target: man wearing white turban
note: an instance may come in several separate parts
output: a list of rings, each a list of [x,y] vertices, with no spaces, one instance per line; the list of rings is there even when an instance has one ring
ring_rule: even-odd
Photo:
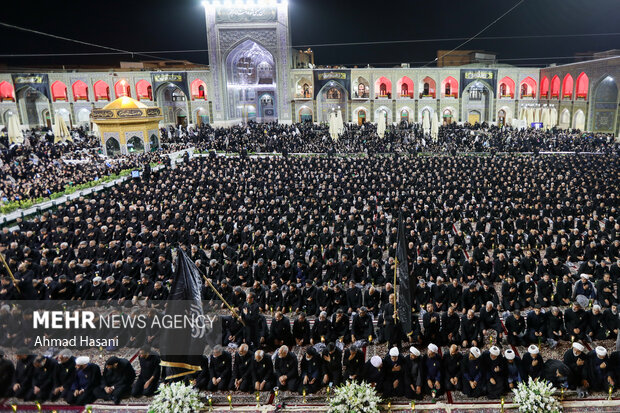
[[[571,374],[568,379],[568,384],[570,389],[574,389],[582,387],[586,388],[590,385],[587,380],[586,369],[587,356],[584,352],[585,347],[580,342],[573,342],[572,347],[567,350],[564,354],[563,359],[564,364],[567,365],[571,372]]]
[[[484,395],[483,376],[483,367],[480,359],[481,351],[476,347],[471,347],[468,357],[464,359],[463,363],[462,386],[462,391],[466,396],[476,398],[480,397]]]
[[[99,385],[101,378],[101,371],[98,365],[91,363],[89,357],[84,356],[76,357],[76,374],[70,391],[65,400],[69,405],[84,405],[89,404],[95,401],[96,397],[94,393],[95,388]]]
[[[611,386],[615,386],[611,365],[606,348],[601,346],[598,346],[588,354],[588,364],[587,362],[590,386],[593,391],[606,391]]]
[[[482,359],[483,366],[486,373],[486,383],[487,397],[494,399],[498,399],[504,392],[506,377],[506,368],[504,358],[502,357],[500,349],[496,346],[493,346],[483,354]]]

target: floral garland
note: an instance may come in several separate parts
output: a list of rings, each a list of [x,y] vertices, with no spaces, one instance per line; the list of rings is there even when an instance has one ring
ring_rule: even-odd
[[[542,412],[551,413],[561,413],[563,410],[561,404],[553,395],[556,390],[551,383],[545,380],[534,380],[530,377],[527,383],[521,382],[516,389],[513,389],[513,393],[515,394],[514,401],[519,406],[518,408],[520,413],[538,413]]]
[[[377,394],[375,389],[369,384],[365,382],[360,383],[348,381],[345,384],[335,389],[334,394],[329,400],[329,406],[328,413],[380,413],[379,405],[382,400]]]
[[[205,408],[205,404],[200,399],[199,393],[194,387],[186,385],[182,382],[176,382],[169,384],[161,384],[158,389],[156,394],[148,408],[148,413],[168,413],[172,412],[183,413],[193,413]]]

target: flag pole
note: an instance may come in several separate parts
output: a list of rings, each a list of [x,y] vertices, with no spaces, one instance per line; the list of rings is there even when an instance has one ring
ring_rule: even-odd
[[[208,286],[212,289],[219,298],[230,311],[236,319],[240,321],[243,325],[245,328],[245,323],[241,317],[235,310],[224,298],[217,289],[213,285],[206,275],[205,276],[197,265],[196,268],[202,277],[206,281]],[[204,251],[201,247],[200,249],[201,251],[206,254],[205,249]]]
[[[21,294],[21,291],[13,274],[5,260],[4,255],[0,253],[0,257],[4,266],[9,274],[9,275],[13,282],[13,284],[19,293]]]
[[[394,293],[395,297],[394,302],[394,322],[396,322],[397,316],[397,302],[398,304],[397,297],[397,289],[396,284],[397,280],[398,260],[397,256],[395,259],[394,272]]]
[[[201,273],[202,276],[207,283],[210,288],[211,288],[227,307],[232,313],[234,317],[238,319],[241,323],[242,325],[246,326],[245,322],[243,320],[240,316],[235,310],[223,297],[215,287],[214,287],[209,279]]]
[[[212,284],[210,280],[204,275],[197,265],[196,268],[200,274],[207,283],[209,287],[213,290],[218,297],[226,306],[232,313],[234,317],[240,321],[243,326],[247,326],[241,317],[234,309],[224,298],[219,292]],[[201,249],[203,252],[205,251]]]

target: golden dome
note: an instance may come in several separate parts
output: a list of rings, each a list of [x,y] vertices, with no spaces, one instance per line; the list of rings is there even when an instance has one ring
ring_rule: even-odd
[[[132,109],[137,108],[135,109],[147,108],[147,106],[140,102],[136,100],[129,97],[121,97],[106,105],[103,109]]]

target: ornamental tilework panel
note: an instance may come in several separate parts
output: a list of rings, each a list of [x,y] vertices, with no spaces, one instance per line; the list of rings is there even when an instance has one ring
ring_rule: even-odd
[[[219,34],[219,38],[220,48],[224,54],[224,59],[230,49],[242,40],[248,38],[257,42],[269,49],[272,53],[277,47],[276,29],[262,29],[258,30],[246,29],[220,29]]]

